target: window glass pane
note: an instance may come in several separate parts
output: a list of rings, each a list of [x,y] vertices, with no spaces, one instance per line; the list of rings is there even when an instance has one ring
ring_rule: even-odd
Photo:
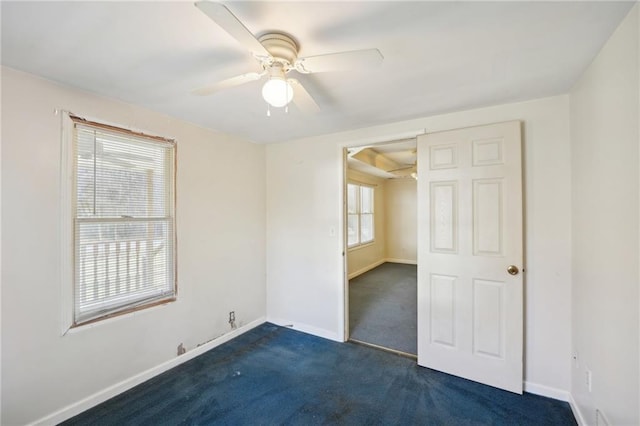
[[[374,188],[370,187],[362,186],[361,189],[361,213],[373,213],[373,206]]]
[[[347,184],[347,206],[349,214],[353,214],[357,213],[358,195],[359,186],[351,184]]]
[[[374,231],[373,214],[362,214],[361,217],[361,243],[370,242],[374,240]]]
[[[109,311],[116,307],[126,307],[135,302],[165,296],[173,292],[173,272],[168,257],[172,249],[170,244],[171,224],[167,219],[158,221],[113,222],[78,222],[76,226],[77,241],[76,248],[76,266],[75,315],[77,321],[88,319],[104,311]]]
[[[347,219],[348,246],[351,246],[359,242],[358,219],[358,215],[349,214]]]
[[[104,133],[94,129],[81,127],[77,131],[77,209],[79,217],[99,216],[104,217],[166,217],[170,208],[169,186],[171,177],[169,170],[172,166],[172,153],[165,144],[141,141]]]
[[[153,204],[153,170],[114,167],[113,158],[108,160],[98,159],[96,166],[96,215],[106,217],[118,217],[122,216],[141,217],[153,216],[150,211]]]

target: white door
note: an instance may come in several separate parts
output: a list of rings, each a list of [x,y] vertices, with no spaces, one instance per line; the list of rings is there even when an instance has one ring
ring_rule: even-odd
[[[515,121],[422,135],[418,139],[418,364],[427,367],[517,393],[522,393],[523,337],[523,257],[521,135],[520,122]]]

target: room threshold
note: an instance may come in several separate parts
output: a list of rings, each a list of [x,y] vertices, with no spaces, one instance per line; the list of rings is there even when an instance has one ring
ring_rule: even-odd
[[[350,338],[347,342],[352,343],[359,345],[365,346],[380,350],[398,355],[407,358],[417,361],[417,355],[386,347]]]

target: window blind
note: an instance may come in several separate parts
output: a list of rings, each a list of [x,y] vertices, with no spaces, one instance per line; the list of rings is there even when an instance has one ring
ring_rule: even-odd
[[[75,248],[74,323],[79,324],[175,297],[175,144],[171,141],[76,121],[74,130],[75,166],[75,192],[74,242]]]

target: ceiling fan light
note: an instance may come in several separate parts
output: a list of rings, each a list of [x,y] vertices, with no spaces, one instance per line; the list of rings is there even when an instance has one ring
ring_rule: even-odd
[[[293,89],[289,82],[287,82],[284,78],[278,77],[271,77],[264,85],[262,89],[262,95],[265,101],[270,105],[274,107],[284,107],[293,99]]]

